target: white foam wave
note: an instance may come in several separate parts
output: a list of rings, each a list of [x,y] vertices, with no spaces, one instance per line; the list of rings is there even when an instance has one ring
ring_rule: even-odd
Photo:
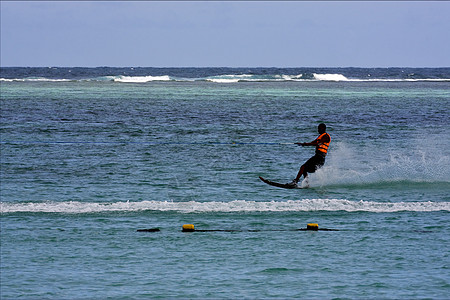
[[[191,213],[228,212],[295,212],[318,211],[376,212],[377,213],[386,212],[391,212],[410,211],[417,212],[450,211],[450,202],[403,202],[391,203],[364,201],[351,201],[343,199],[306,199],[302,200],[295,200],[280,202],[275,201],[265,202],[239,200],[228,202],[198,202],[194,201],[186,202],[153,201],[104,203],[71,201],[67,202],[18,203],[0,202],[1,213],[16,213],[20,212],[35,213],[91,213],[110,212],[151,211]]]
[[[313,73],[313,75],[316,80],[325,81],[348,81],[348,78],[341,74],[321,74]]]
[[[37,78],[13,78],[15,79],[0,78],[0,81],[9,82],[65,82],[72,81],[69,79],[54,79],[39,77]]]
[[[107,76],[94,78],[76,79],[72,79],[30,78],[0,78],[0,82],[80,82],[85,82],[96,81],[100,82],[107,81],[111,81],[125,83],[143,83],[157,81],[168,81],[185,82],[206,81],[216,83],[260,82],[284,82],[288,81],[295,82],[323,81],[348,82],[450,82],[450,78],[425,78],[421,79],[415,78],[348,78],[341,74],[321,74],[313,73],[313,77],[309,78],[302,75],[304,74],[294,75],[275,74],[273,75],[253,75],[249,74],[235,75],[222,75],[203,78],[180,78],[167,75],[157,76]]]
[[[282,78],[287,81],[294,81],[305,80],[301,77],[303,77],[303,74],[298,74],[300,75],[282,75]]]
[[[253,77],[253,75],[245,74],[241,74],[243,75],[226,75],[214,76],[206,78],[206,81],[218,83],[235,83],[241,81],[251,81]]]
[[[227,83],[248,82],[268,82],[291,81],[297,81],[302,80],[302,74],[296,75],[261,75],[243,74],[241,75],[226,75],[212,76],[205,79],[206,81],[218,83]]]
[[[207,78],[206,81],[217,83],[236,83],[240,81],[240,79],[236,78]]]
[[[113,81],[117,82],[130,83],[143,83],[155,81],[171,81],[171,80],[170,76],[166,75],[162,75],[164,76],[121,76],[113,77]]]

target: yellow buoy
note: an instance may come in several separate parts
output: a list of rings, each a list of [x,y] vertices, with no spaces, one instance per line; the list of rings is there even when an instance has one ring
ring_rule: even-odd
[[[184,224],[182,227],[182,231],[185,232],[192,232],[196,229],[194,229],[194,225],[192,224]]]
[[[307,230],[312,230],[317,231],[319,228],[317,223],[310,223],[308,224],[307,225]]]

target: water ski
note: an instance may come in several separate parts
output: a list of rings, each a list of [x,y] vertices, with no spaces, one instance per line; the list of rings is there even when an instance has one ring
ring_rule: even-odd
[[[281,188],[290,189],[301,189],[301,187],[297,185],[289,183],[284,184],[271,181],[270,181],[259,176],[260,180],[261,180],[265,183],[270,185],[273,186]]]

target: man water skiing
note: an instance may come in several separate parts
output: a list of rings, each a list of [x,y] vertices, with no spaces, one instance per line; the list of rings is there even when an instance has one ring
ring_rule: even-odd
[[[300,146],[315,146],[316,148],[314,156],[309,159],[306,163],[302,165],[296,177],[290,184],[291,185],[296,186],[299,181],[302,174],[306,180],[309,173],[314,173],[318,169],[324,165],[326,156],[331,139],[330,135],[326,131],[326,125],[322,122],[318,127],[319,136],[313,141],[309,143],[294,143]]]

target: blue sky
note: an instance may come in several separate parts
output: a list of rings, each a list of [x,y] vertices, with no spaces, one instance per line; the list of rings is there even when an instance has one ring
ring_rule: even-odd
[[[201,2],[175,1],[171,2],[145,1],[128,2],[84,1],[77,2],[55,1],[44,2],[32,1],[15,2],[1,1],[1,66],[79,66],[208,67],[382,67],[450,67],[450,1],[401,1],[397,2],[319,1],[289,1],[283,2],[260,1]]]

